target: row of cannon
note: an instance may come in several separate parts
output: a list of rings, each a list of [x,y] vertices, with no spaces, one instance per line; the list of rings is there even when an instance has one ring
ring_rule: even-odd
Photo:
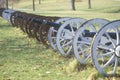
[[[32,14],[8,9],[1,8],[0,11],[0,16],[7,20],[15,27],[16,27],[20,28],[23,32],[27,33],[28,37],[33,38],[34,38],[41,43],[43,43],[46,47],[51,46],[53,50],[57,51],[57,50],[64,56],[70,56],[70,54],[74,54],[77,60],[82,64],[87,64],[92,58],[92,62],[99,73],[103,74],[106,76],[111,75],[115,75],[119,73],[120,71],[119,67],[120,65],[120,20],[109,21],[109,20],[104,19],[100,18],[96,18],[88,20],[81,18],[60,17],[55,17],[36,15]]]

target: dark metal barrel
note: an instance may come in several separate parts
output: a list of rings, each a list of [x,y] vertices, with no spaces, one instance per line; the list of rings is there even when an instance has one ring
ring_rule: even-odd
[[[89,30],[84,30],[84,33],[82,35],[85,37],[92,37],[93,38],[95,36],[96,32],[89,32]],[[111,37],[109,38],[116,39],[117,37],[117,36],[115,32],[109,32],[105,34],[102,36],[108,37],[107,36],[106,34],[107,34]],[[119,34],[119,39],[120,37],[120,32]]]

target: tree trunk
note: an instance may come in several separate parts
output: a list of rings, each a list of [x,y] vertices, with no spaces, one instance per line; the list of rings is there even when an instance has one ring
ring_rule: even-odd
[[[33,11],[35,11],[35,0],[33,0]]]
[[[39,4],[41,4],[41,0],[39,0]]]
[[[75,0],[71,0],[72,11],[73,10],[75,10]]]
[[[8,0],[6,0],[6,9],[8,9]]]
[[[6,8],[6,1],[4,0],[0,0],[0,8]]]
[[[91,9],[91,0],[88,0],[88,9]]]

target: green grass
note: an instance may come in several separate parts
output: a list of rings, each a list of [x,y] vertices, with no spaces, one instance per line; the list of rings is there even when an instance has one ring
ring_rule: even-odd
[[[67,80],[65,79],[72,80],[76,80],[80,78],[83,80],[87,79],[87,78],[91,72],[91,68],[90,67],[85,70],[86,71],[82,70],[80,73],[78,72],[69,73],[69,74],[65,72],[64,68],[69,62],[69,60],[73,60],[72,58],[70,59],[62,57],[58,52],[53,52],[50,47],[50,49],[46,49],[42,44],[37,44],[39,43],[35,41],[37,40],[30,39],[26,37],[26,35],[21,32],[22,31],[18,29],[11,26],[9,23],[2,19],[0,19],[2,21],[0,24],[0,61],[0,80]],[[92,71],[94,71],[94,68],[92,68]],[[3,24],[6,24],[4,27]],[[86,75],[81,75],[81,74],[85,74]],[[87,75],[86,73],[87,70]]]
[[[87,64],[86,66],[79,64],[78,63],[79,69],[80,70],[76,69],[75,71],[71,71],[71,68],[69,68],[70,64],[73,64],[74,60],[74,57],[68,58],[63,57],[59,52],[55,52],[50,48],[45,49],[45,46],[39,43],[34,39],[28,38],[26,34],[22,32],[19,28],[12,27],[10,23],[5,20],[1,18],[0,19],[0,80],[92,80],[90,79],[97,76],[97,80],[119,80],[119,77],[115,77],[107,78],[99,74],[97,74],[97,72],[93,66],[92,63]],[[120,19],[120,1],[111,0],[92,0],[92,9],[88,9],[87,4],[87,0],[82,0],[82,2],[76,2],[76,11],[71,11],[69,0],[59,0],[61,1],[55,0],[44,0],[40,6],[37,1],[36,4],[36,10],[34,13],[32,10],[32,1],[28,0],[24,0],[19,3],[15,4],[14,5],[14,9],[24,11],[30,13],[47,16],[51,16],[70,17],[79,17],[87,19],[100,18],[104,18],[110,20],[115,20]]]

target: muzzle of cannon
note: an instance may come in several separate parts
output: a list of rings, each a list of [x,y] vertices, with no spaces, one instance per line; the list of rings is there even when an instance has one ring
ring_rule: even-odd
[[[16,12],[13,10],[4,10],[2,13],[2,17],[10,22],[10,18],[12,14],[12,13]]]

